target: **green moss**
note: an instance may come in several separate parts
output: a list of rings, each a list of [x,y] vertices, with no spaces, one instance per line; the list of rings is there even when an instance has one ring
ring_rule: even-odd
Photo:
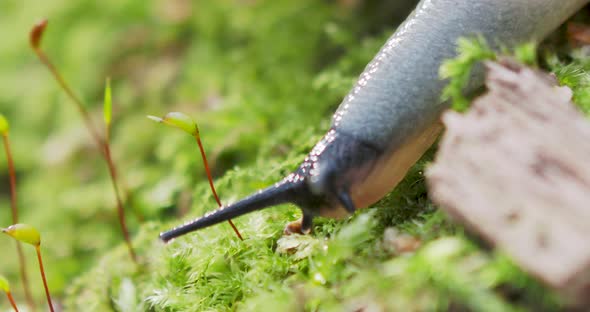
[[[281,2],[233,1],[104,1],[100,2],[58,0],[25,7],[8,2],[0,4],[0,29],[5,29],[0,50],[0,109],[11,123],[11,136],[19,178],[22,222],[36,225],[43,234],[43,249],[51,290],[68,311],[246,311],[345,310],[376,307],[386,310],[441,310],[454,308],[476,310],[558,310],[561,304],[544,289],[501,255],[486,252],[427,199],[423,171],[432,158],[434,148],[412,170],[396,190],[370,208],[345,221],[316,219],[313,236],[281,237],[284,224],[301,216],[298,209],[288,204],[234,219],[246,240],[239,241],[226,223],[189,235],[164,246],[157,238],[159,232],[216,208],[193,140],[154,125],[143,116],[181,110],[196,119],[216,179],[215,184],[223,202],[230,202],[273,183],[295,168],[328,127],[329,117],[356,78],[394,28],[374,23],[371,4],[357,10],[335,2],[301,1]],[[49,16],[50,22],[43,45],[94,115],[101,115],[104,76],[112,76],[112,149],[123,181],[130,191],[127,206],[135,247],[142,265],[133,267],[120,237],[108,174],[97,152],[88,144],[89,138],[74,108],[28,49],[26,37],[29,26],[41,16]],[[474,63],[495,56],[482,41],[460,41],[461,55],[441,70],[450,83],[445,95],[456,105],[468,103],[462,92]],[[563,83],[573,87],[575,102],[589,113],[588,58],[578,53],[569,58],[553,58],[547,62]],[[400,235],[410,235],[423,245],[418,250],[400,254],[383,233],[393,226]],[[3,258],[0,269],[11,281],[14,294],[22,303],[16,259]],[[9,221],[9,197],[0,193],[0,220]],[[525,60],[537,59],[530,44],[512,52]],[[131,211],[135,211],[149,221],[140,225]],[[41,285],[33,269],[29,270],[33,285]],[[11,241],[0,238],[0,247],[13,248]],[[43,289],[33,286],[36,298],[43,299]],[[31,269],[36,264],[33,253],[26,257]],[[9,308],[2,300],[0,310]]]
[[[485,60],[490,60],[495,59],[496,55],[482,36],[470,39],[466,38],[460,38],[457,42],[457,57],[446,61],[441,66],[439,72],[441,79],[448,79],[449,81],[442,94],[442,99],[451,103],[451,107],[456,110],[462,112],[467,110],[469,106],[469,99],[464,95],[464,91],[468,84],[472,74],[473,67]]]
[[[99,281],[101,291],[87,294],[90,301],[107,303],[104,293],[116,298],[120,297],[118,280],[127,280],[138,295],[137,307],[162,311],[256,311],[272,309],[294,311],[301,307],[306,310],[339,311],[352,307],[372,307],[388,310],[404,310],[417,309],[444,310],[453,307],[464,307],[472,310],[497,311],[522,310],[532,306],[551,310],[559,307],[554,299],[549,300],[545,290],[521,272],[504,257],[481,251],[463,235],[463,231],[450,223],[442,213],[433,209],[421,192],[407,192],[414,187],[423,188],[420,165],[402,182],[401,187],[378,204],[379,208],[361,212],[347,222],[320,220],[316,223],[314,236],[282,236],[282,226],[299,213],[294,207],[282,206],[247,215],[235,220],[247,240],[240,242],[224,224],[177,239],[166,246],[156,240],[157,232],[177,223],[146,225],[134,244],[140,246],[144,267],[140,274],[111,263],[125,259],[125,250],[121,248],[103,258],[104,262],[78,280],[69,293],[66,307],[70,310],[80,309],[79,297],[87,292],[90,281]],[[226,194],[230,188],[239,198],[257,179],[255,172],[269,172],[268,181],[274,181],[302,155],[294,155],[285,159],[285,164],[263,163],[247,168],[231,170],[218,181],[219,188]],[[416,237],[424,246],[416,253],[399,254],[383,236],[383,228],[394,225],[399,231]],[[397,214],[405,204],[416,210],[409,215]],[[505,289],[519,295],[517,300],[511,299],[504,293]],[[198,197],[207,197],[207,190],[203,189]]]
[[[566,61],[560,60],[557,56],[553,55],[549,56],[547,61],[548,65],[552,72],[554,72],[560,83],[571,88],[573,92],[573,101],[586,116],[590,116],[590,62],[588,56],[582,51],[575,51],[570,55],[570,59]]]
[[[512,49],[502,48],[500,53],[495,53],[484,39],[480,37],[474,38],[462,38],[458,40],[457,50],[458,56],[443,63],[440,69],[440,77],[449,81],[443,92],[442,99],[450,102],[452,109],[462,112],[468,109],[470,100],[469,96],[464,93],[469,84],[469,80],[475,68],[485,61],[497,59],[499,56],[510,57],[524,64],[534,67],[538,66],[537,44],[531,43],[526,43]],[[575,50],[567,57],[567,61],[562,60],[552,52],[548,52],[542,63],[547,65],[544,69],[552,72],[557,78],[560,85],[571,87],[573,94],[573,101],[583,113],[590,116],[590,73],[590,62],[586,53],[581,50]]]

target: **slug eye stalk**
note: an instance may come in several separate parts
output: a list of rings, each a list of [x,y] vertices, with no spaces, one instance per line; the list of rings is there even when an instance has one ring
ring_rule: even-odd
[[[40,272],[43,282],[45,290],[47,300],[50,311],[54,312],[52,301],[47,282],[44,268],[41,253],[41,237],[39,232],[33,227],[29,225],[23,224],[14,224],[5,229],[2,229],[2,232],[10,236],[16,240],[34,246],[36,251],[39,264]]]
[[[19,311],[17,307],[13,297],[10,290],[10,286],[8,281],[4,276],[0,275],[0,290],[4,291],[11,305],[15,312],[17,312]]]
[[[191,117],[183,113],[177,112],[170,112],[162,118],[153,116],[146,116],[150,119],[157,122],[162,123],[171,127],[179,129],[194,137],[198,145],[203,163],[207,176],[210,188],[219,207],[219,208],[223,207],[215,189],[206,156],[200,137],[198,126]],[[231,219],[227,219],[228,222],[239,239],[243,241],[243,238],[239,231]]]
[[[75,105],[81,115],[86,126],[107,165],[116,198],[117,211],[122,234],[127,245],[132,260],[137,264],[137,258],[132,246],[129,232],[127,228],[123,202],[120,195],[116,168],[112,158],[109,140],[111,119],[111,93],[110,84],[108,80],[105,90],[104,111],[104,117],[106,132],[104,138],[100,133],[91,118],[87,110],[80,100],[74,93],[42,49],[40,44],[48,22],[46,18],[34,26],[31,31],[29,37],[31,47],[41,62],[46,66],[60,86]]]

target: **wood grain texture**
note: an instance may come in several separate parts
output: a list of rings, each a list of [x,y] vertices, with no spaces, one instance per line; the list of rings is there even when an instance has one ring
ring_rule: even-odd
[[[442,120],[447,129],[434,164],[427,170],[427,179],[431,198],[451,215],[500,249],[506,252],[524,269],[561,293],[568,301],[579,304],[590,304],[590,121],[580,114],[571,102],[571,91],[566,87],[558,87],[551,76],[505,60],[500,63],[487,63],[487,93],[476,100],[468,113],[463,115],[453,112],[444,113]]]

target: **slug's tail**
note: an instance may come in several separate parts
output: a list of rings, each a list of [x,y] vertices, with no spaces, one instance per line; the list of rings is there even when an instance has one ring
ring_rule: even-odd
[[[165,242],[188,233],[194,231],[226,221],[257,210],[291,201],[295,190],[300,187],[301,182],[297,183],[287,182],[283,182],[276,185],[269,187],[228,206],[222,207],[202,217],[160,234],[160,239]]]

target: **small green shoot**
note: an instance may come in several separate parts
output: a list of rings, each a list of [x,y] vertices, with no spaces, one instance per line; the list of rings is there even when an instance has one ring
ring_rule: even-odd
[[[204,149],[201,141],[200,134],[197,123],[189,116],[183,113],[177,112],[171,112],[162,117],[162,118],[154,116],[146,116],[150,119],[157,122],[162,123],[171,127],[179,129],[194,137],[198,145],[211,190],[218,205],[221,209],[222,205],[215,189]],[[244,239],[230,218],[228,222],[240,240]]]
[[[0,290],[4,291],[6,293],[7,297],[13,308],[15,312],[17,312],[19,311],[17,307],[13,297],[10,290],[10,286],[8,281],[4,276],[0,275]]]
[[[0,113],[0,133],[2,136],[7,161],[7,165],[9,173],[10,189],[11,200],[12,222],[14,224],[18,223],[18,211],[16,185],[16,174],[12,154],[10,146],[9,133],[10,126],[8,120]],[[19,260],[20,272],[23,288],[27,303],[30,309],[34,310],[35,306],[33,298],[31,293],[26,270],[24,253],[23,252],[20,243],[16,242],[17,253]]]
[[[104,98],[103,113],[104,121],[107,128],[108,129],[110,128],[112,116],[112,99],[111,90],[110,79],[108,76],[105,83],[105,91]]]
[[[107,164],[112,184],[116,199],[118,217],[124,238],[128,248],[129,253],[133,261],[137,263],[137,257],[133,249],[129,232],[127,228],[123,202],[120,195],[119,187],[117,181],[117,177],[116,168],[111,155],[110,140],[111,113],[112,109],[112,102],[110,81],[107,77],[106,82],[104,98],[104,117],[106,136],[103,147],[104,149],[105,160]]]
[[[99,133],[87,110],[78,97],[73,92],[56,68],[41,48],[40,43],[44,32],[47,26],[48,21],[45,19],[34,25],[30,33],[30,43],[33,50],[41,62],[46,66],[60,86],[74,103],[82,117],[86,126],[100,151],[103,158],[107,164],[116,199],[117,211],[121,230],[132,260],[137,264],[137,258],[132,246],[129,232],[127,228],[123,205],[119,190],[117,176],[117,171],[111,155],[110,143],[109,142],[111,118],[111,92],[109,79],[107,79],[107,85],[105,89],[104,110],[104,120],[106,124],[106,134],[104,138]]]
[[[2,232],[10,236],[16,240],[25,243],[29,244],[34,246],[36,251],[39,264],[40,271],[44,286],[48,304],[51,312],[54,312],[54,310],[47,282],[45,272],[41,255],[41,237],[39,232],[33,227],[29,225],[25,224],[14,224],[5,229],[2,229]]]

